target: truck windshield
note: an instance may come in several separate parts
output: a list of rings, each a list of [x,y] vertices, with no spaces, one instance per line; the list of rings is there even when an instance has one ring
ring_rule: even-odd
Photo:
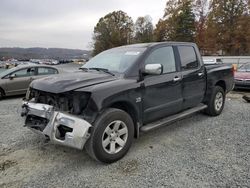
[[[97,68],[101,69],[105,69],[111,72],[123,73],[131,67],[140,56],[146,49],[147,48],[113,48],[115,49],[108,50],[101,53],[96,56],[89,61],[84,65],[81,67],[84,69],[97,69]]]

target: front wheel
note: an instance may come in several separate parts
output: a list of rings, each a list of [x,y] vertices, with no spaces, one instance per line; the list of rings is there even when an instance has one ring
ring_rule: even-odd
[[[225,99],[225,92],[223,88],[219,86],[215,86],[208,103],[208,107],[205,112],[209,115],[214,116],[220,115],[224,107]]]
[[[90,139],[87,142],[85,147],[89,155],[95,159],[102,162],[107,163],[111,163],[116,161],[122,158],[128,151],[132,143],[134,132],[133,120],[131,118],[126,112],[119,109],[110,108],[104,111],[97,119],[92,130]]]
[[[4,96],[4,92],[0,87],[0,101]]]

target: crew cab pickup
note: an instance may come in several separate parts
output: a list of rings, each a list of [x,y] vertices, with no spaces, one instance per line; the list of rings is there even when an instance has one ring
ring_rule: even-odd
[[[181,119],[197,112],[202,111],[211,116],[220,115],[224,107],[226,93],[232,90],[234,84],[233,71],[232,67],[223,65],[214,65],[204,66],[202,59],[196,44],[177,42],[163,42],[161,43],[137,44],[114,48],[103,52],[88,61],[79,71],[69,74],[56,75],[33,81],[28,90],[22,108],[22,115],[25,120],[25,126],[45,136],[54,143],[82,150],[85,147],[90,156],[99,161],[106,163],[112,163],[122,158],[128,151],[134,138],[138,138],[140,133],[150,131]]]

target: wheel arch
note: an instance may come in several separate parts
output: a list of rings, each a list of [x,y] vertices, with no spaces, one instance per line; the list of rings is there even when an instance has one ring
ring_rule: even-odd
[[[224,91],[225,93],[227,92],[227,88],[226,83],[224,80],[219,80],[216,82],[212,82],[214,83],[209,84],[205,94],[205,96],[202,102],[206,104],[207,104],[212,94],[212,92],[216,86],[217,86],[221,87]]]
[[[0,86],[0,91],[2,91],[4,96],[6,95],[5,90],[1,87]]]
[[[116,108],[124,111],[129,114],[133,121],[134,125],[134,133],[135,133],[134,137],[137,138],[139,137],[139,128],[138,123],[140,122],[139,119],[139,115],[136,109],[136,107],[134,107],[134,105],[127,101],[118,101],[114,102],[107,107],[110,108]]]
[[[226,85],[226,82],[222,80],[218,80],[220,81],[216,82],[215,86],[219,86],[223,88],[223,89],[225,93],[227,89]]]

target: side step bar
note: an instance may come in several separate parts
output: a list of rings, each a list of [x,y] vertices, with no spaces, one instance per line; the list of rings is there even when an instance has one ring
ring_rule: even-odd
[[[147,132],[152,130],[166,125],[185,118],[195,113],[203,110],[207,108],[207,105],[201,104],[195,107],[184,111],[179,113],[162,119],[148,124],[141,127],[140,130],[142,132]]]

